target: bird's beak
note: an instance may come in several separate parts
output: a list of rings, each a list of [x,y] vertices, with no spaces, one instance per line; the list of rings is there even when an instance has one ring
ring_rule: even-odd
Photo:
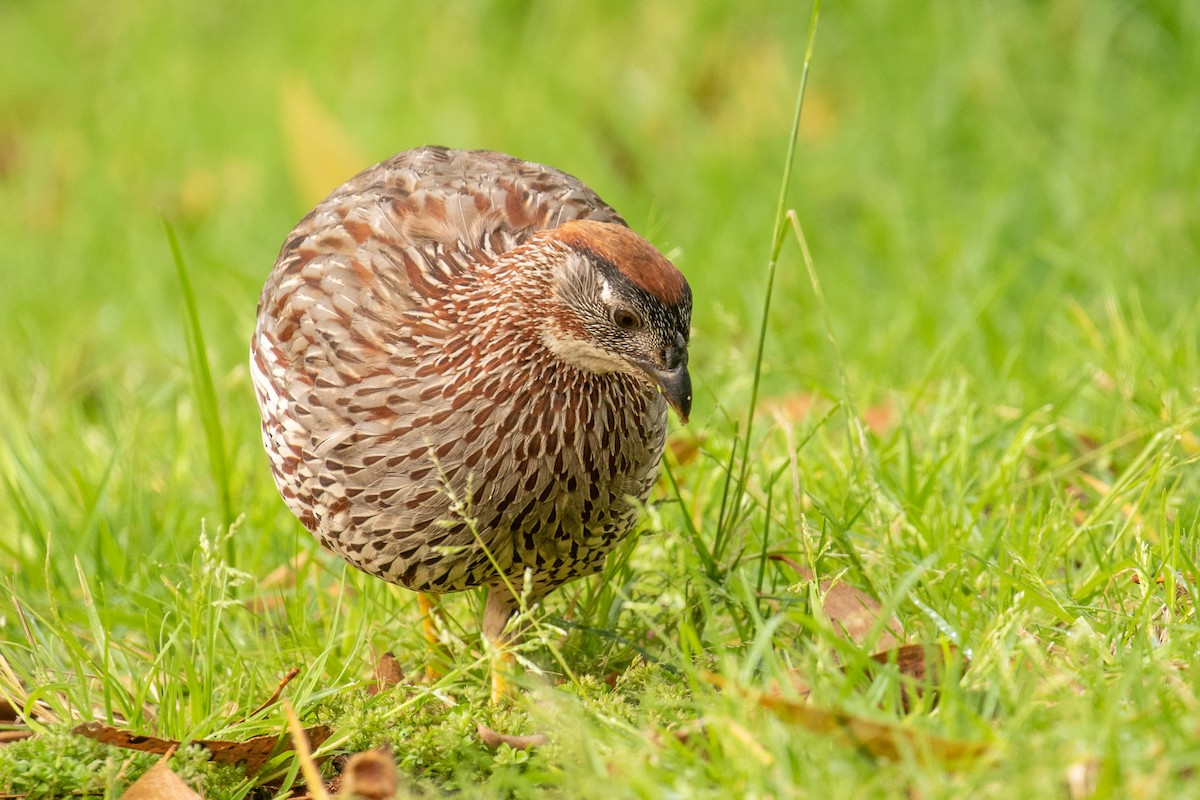
[[[668,348],[664,355],[665,366],[661,366],[648,361],[637,361],[637,365],[657,388],[675,411],[681,423],[687,425],[692,402],[692,387],[687,365],[688,360],[686,346],[679,348]]]
[[[681,424],[686,425],[689,417],[692,401],[692,388],[686,360],[671,371],[658,370],[654,371],[654,379],[664,397],[675,411]]]

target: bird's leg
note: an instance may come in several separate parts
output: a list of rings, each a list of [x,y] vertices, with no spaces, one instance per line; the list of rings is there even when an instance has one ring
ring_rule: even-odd
[[[430,650],[430,659],[427,663],[425,670],[427,680],[432,682],[442,677],[442,671],[436,663],[440,656],[444,655],[444,649],[438,633],[438,605],[433,595],[423,592],[418,592],[417,597],[419,610],[421,615],[423,633]]]
[[[514,636],[505,634],[505,627],[519,604],[507,585],[499,583],[489,586],[484,612],[482,631],[489,654],[491,673],[491,699],[494,704],[511,693],[511,686],[506,677],[511,674],[515,661],[509,646]]]

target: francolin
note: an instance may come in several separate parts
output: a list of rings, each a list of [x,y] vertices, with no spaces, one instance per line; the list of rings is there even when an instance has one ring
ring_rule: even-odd
[[[404,152],[353,177],[308,213],[289,234],[261,294],[250,364],[274,480],[286,504],[321,544],[364,572],[423,593],[438,594],[488,585],[482,633],[501,653],[505,628],[524,589],[532,603],[565,582],[600,571],[607,555],[629,532],[655,480],[666,436],[668,405],[686,423],[692,400],[687,360],[692,293],[683,275],[581,181],[559,170],[492,152],[423,147]],[[502,691],[502,680],[493,662],[493,692]]]

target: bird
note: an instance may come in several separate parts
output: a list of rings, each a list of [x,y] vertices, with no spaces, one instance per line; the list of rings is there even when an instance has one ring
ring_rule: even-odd
[[[423,146],[400,153],[350,178],[304,216],[287,236],[260,296],[249,367],[273,479],[285,504],[320,544],[363,572],[421,593],[421,597],[488,587],[481,627],[493,657],[490,680],[494,699],[509,691],[504,678],[508,622],[524,601],[532,606],[562,584],[601,571],[609,552],[629,534],[655,483],[668,430],[668,408],[686,425],[693,400],[688,362],[692,293],[684,274],[580,180],[558,169],[492,151]]]

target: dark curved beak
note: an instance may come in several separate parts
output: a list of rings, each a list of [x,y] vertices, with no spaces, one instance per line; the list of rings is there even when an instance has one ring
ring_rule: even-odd
[[[661,393],[675,411],[681,423],[687,425],[692,402],[692,387],[687,365],[688,360],[687,341],[679,334],[674,346],[665,347],[660,354],[661,363],[654,363],[650,361],[642,361],[637,364],[659,389]]]
[[[673,370],[657,370],[653,373],[655,381],[664,397],[675,411],[682,425],[687,425],[692,402],[692,389],[690,375],[686,368],[686,356],[684,362]]]

